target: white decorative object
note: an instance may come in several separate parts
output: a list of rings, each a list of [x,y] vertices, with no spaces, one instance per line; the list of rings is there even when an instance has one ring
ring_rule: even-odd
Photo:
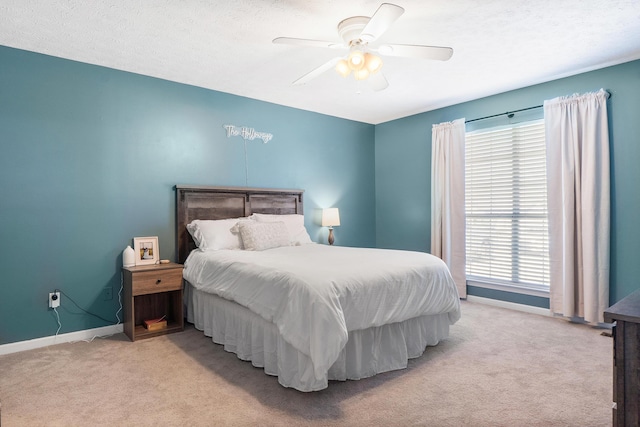
[[[261,132],[255,131],[255,129],[242,126],[243,127],[239,127],[234,125],[223,125],[227,132],[227,137],[236,136],[241,136],[244,140],[248,140],[261,139],[265,144],[269,142],[273,137],[272,133]]]
[[[123,263],[123,267],[131,267],[135,266],[135,256],[133,248],[131,246],[127,246],[124,250],[122,255]]]

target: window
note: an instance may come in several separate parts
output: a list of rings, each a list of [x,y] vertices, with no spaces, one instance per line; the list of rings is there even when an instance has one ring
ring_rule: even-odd
[[[535,294],[549,292],[549,267],[546,186],[545,133],[543,119],[504,127],[466,133],[465,197],[466,219],[466,272],[468,283],[506,290]]]

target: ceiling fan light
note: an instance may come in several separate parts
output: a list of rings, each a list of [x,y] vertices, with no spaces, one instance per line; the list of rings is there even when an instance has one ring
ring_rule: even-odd
[[[378,71],[382,68],[383,63],[380,57],[377,56],[366,52],[365,56],[365,60],[366,68],[370,71],[368,72],[374,73]]]
[[[345,59],[341,59],[336,65],[335,69],[342,77],[346,77],[350,74],[351,70],[346,60]]]
[[[347,58],[348,65],[351,70],[356,71],[362,69],[365,65],[365,58],[364,53],[360,50],[353,49],[349,55],[348,60]]]
[[[362,69],[355,71],[354,72],[354,76],[356,80],[364,80],[368,78],[370,74],[369,70],[367,68],[363,67]]]

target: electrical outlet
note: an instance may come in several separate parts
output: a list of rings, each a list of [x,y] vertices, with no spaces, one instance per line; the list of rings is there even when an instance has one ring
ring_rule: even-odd
[[[58,291],[54,291],[56,292],[49,293],[49,307],[51,308],[55,308],[60,306],[60,292]]]
[[[113,290],[111,286],[108,286],[104,288],[103,293],[103,298],[105,301],[112,300],[113,298]]]

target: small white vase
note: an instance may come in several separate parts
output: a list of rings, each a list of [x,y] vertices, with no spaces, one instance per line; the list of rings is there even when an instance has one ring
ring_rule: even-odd
[[[122,255],[123,263],[123,267],[131,267],[135,266],[135,261],[134,250],[130,247],[132,246],[127,246],[124,250]]]

